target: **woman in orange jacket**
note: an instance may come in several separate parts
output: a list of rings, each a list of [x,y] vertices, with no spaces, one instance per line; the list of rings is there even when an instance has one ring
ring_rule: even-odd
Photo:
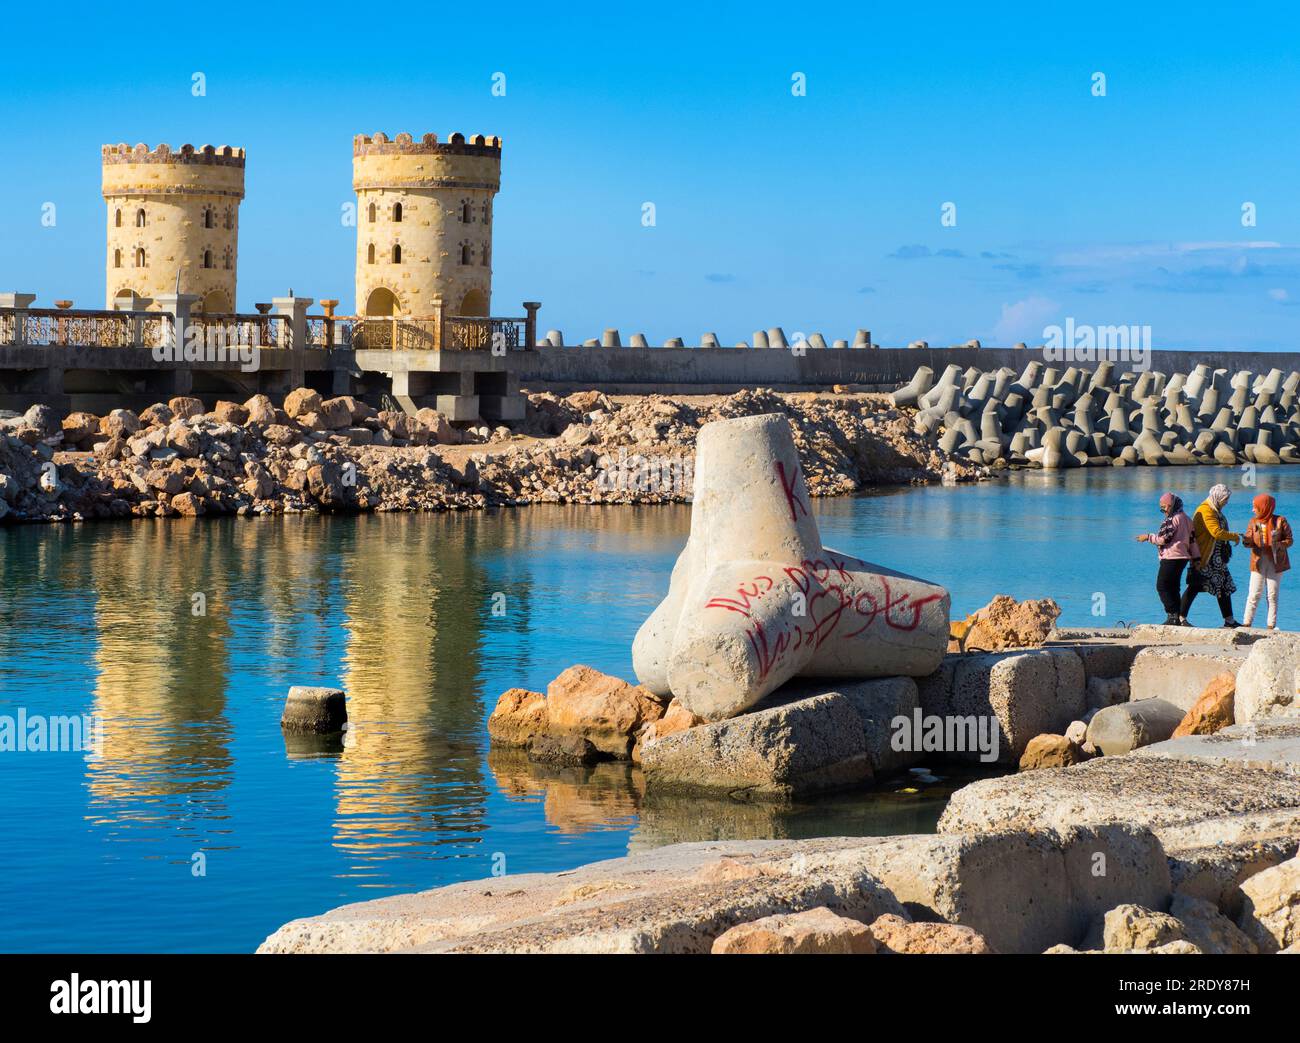
[[[1267,588],[1268,618],[1268,629],[1276,628],[1281,574],[1289,569],[1289,548],[1293,541],[1292,530],[1286,518],[1275,514],[1275,498],[1267,494],[1259,494],[1253,499],[1254,514],[1242,538],[1243,544],[1251,548],[1251,580],[1242,625],[1251,626],[1262,588]]]
[[[1241,626],[1233,617],[1231,597],[1236,587],[1228,568],[1231,544],[1240,543],[1241,535],[1228,531],[1222,511],[1232,493],[1224,484],[1216,484],[1209,492],[1205,501],[1198,507],[1193,519],[1193,531],[1200,553],[1199,560],[1194,559],[1188,575],[1188,582],[1180,603],[1181,622],[1187,626],[1189,608],[1198,593],[1204,590],[1216,597],[1223,619],[1223,626],[1233,628]]]

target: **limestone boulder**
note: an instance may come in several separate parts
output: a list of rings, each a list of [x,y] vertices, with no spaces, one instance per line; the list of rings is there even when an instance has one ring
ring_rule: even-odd
[[[730,794],[744,793],[748,799],[787,800],[793,796],[864,784],[873,778],[862,723],[849,698],[835,691],[803,698],[779,695],[738,717],[693,727],[642,746],[640,754],[648,793],[678,791]]]
[[[93,414],[85,412],[72,412],[62,419],[61,424],[65,444],[77,446],[90,441],[100,432],[100,418]]]
[[[179,420],[185,420],[202,415],[205,411],[205,407],[200,399],[190,396],[177,396],[170,399],[167,404],[173,418]]]
[[[489,735],[494,742],[505,746],[526,748],[533,739],[547,733],[548,718],[546,698],[542,693],[521,688],[511,688],[500,696],[487,724]]]
[[[663,716],[668,702],[641,687],[581,664],[567,669],[548,685],[546,703],[548,732],[581,735],[605,754],[621,759],[629,758],[637,734],[642,726]]]
[[[1273,637],[1254,643],[1238,674],[1234,699],[1234,715],[1237,722],[1250,722],[1264,717],[1300,715],[1300,707],[1297,703],[1297,669],[1300,665],[1300,634]]]
[[[798,913],[774,915],[734,927],[720,935],[714,942],[710,951],[714,954],[872,954],[876,952],[876,942],[871,928],[861,922],[836,914],[824,906]]]
[[[589,739],[581,735],[544,733],[530,739],[527,746],[527,754],[530,761],[562,766],[586,766],[594,764],[606,757]]]
[[[876,944],[876,952],[883,954],[990,954],[994,952],[982,935],[970,928],[955,924],[910,922],[892,914],[886,914],[869,925]]]
[[[1101,708],[1088,723],[1087,740],[1107,756],[1118,756],[1169,738],[1184,718],[1184,710],[1158,697]]]
[[[681,703],[674,699],[668,705],[663,716],[642,726],[637,737],[637,745],[633,751],[633,761],[640,761],[639,751],[646,745],[704,723],[703,719],[694,714]]]
[[[1273,952],[1300,943],[1300,856],[1250,877],[1240,886],[1245,900],[1237,923],[1262,952]]]
[[[1041,646],[1052,630],[1061,612],[1060,606],[1051,598],[1031,599],[1019,602],[1007,595],[998,594],[986,605],[967,618],[964,635],[961,640],[963,651],[990,651]]]
[[[350,405],[354,400],[349,397],[342,396],[323,400],[316,411],[320,416],[325,429],[333,431],[351,427],[353,422],[353,411]]]
[[[1174,893],[1169,913],[1183,925],[1185,939],[1195,945],[1202,953],[1216,955],[1258,953],[1258,947],[1252,939],[1227,917],[1222,914],[1216,905],[1206,900],[1187,894]]]
[[[1105,913],[1101,929],[1102,937],[1102,947],[1109,952],[1126,952],[1136,950],[1151,950],[1176,942],[1189,940],[1184,925],[1173,916],[1133,903],[1124,903]]]
[[[1045,768],[1062,767],[1083,762],[1086,758],[1081,745],[1062,735],[1043,734],[1036,737],[1030,741],[1020,759],[1018,767],[1021,772]]]
[[[261,425],[265,427],[276,423],[276,410],[270,398],[263,394],[254,394],[242,404],[246,414],[245,423]]]
[[[1174,730],[1172,737],[1177,738],[1184,736],[1213,734],[1234,723],[1234,709],[1236,677],[1229,673],[1223,673],[1210,680],[1205,687],[1200,696]]]
[[[323,402],[319,393],[309,388],[298,388],[289,392],[284,401],[284,410],[290,418],[297,419],[305,414],[312,413],[319,414]]]
[[[110,438],[119,437],[126,438],[139,432],[141,428],[141,424],[137,415],[128,409],[115,409],[101,419],[100,424],[100,433]]]
[[[234,402],[222,400],[216,403],[212,412],[214,419],[220,422],[241,425],[245,424],[249,418],[249,412],[244,406]]]

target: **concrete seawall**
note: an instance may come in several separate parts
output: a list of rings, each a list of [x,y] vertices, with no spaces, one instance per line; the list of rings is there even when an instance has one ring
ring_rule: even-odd
[[[857,349],[808,350],[803,356],[779,349],[694,348],[564,347],[522,352],[510,362],[522,385],[530,389],[563,392],[596,388],[612,393],[722,394],[753,387],[794,390],[840,384],[871,385],[887,390],[910,380],[919,366],[926,365],[939,374],[950,364],[988,370],[1007,365],[1019,371],[1031,360],[1044,360],[1043,350],[1000,348]],[[1200,363],[1234,372],[1243,368],[1258,371],[1300,369],[1300,352],[1256,352],[1169,350],[1149,352],[1149,368],[1166,372],[1188,372]],[[1049,362],[1062,370],[1073,363]],[[1074,363],[1092,369],[1095,362]],[[1134,367],[1117,364],[1119,372]]]

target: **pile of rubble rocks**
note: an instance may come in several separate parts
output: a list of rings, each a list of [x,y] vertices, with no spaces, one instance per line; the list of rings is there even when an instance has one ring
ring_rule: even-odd
[[[433,408],[410,414],[380,410],[349,396],[326,398],[306,388],[292,391],[279,407],[262,394],[241,403],[221,401],[209,412],[197,398],[174,398],[138,413],[119,408],[102,417],[79,411],[64,416],[42,404],[0,421],[0,517],[12,521],[68,521],[105,518],[352,511],[438,511],[544,503],[654,503],[691,500],[695,432],[709,420],[773,412],[789,417],[812,495],[843,495],[873,484],[971,480],[987,475],[985,469],[950,459],[911,430],[910,421],[883,396],[780,395],[762,390],[707,400],[653,396],[614,400],[599,392],[529,395],[526,419],[513,427],[458,429]]]

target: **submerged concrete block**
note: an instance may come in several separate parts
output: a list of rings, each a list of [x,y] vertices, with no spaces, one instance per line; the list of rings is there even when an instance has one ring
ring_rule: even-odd
[[[653,742],[642,749],[642,765],[648,791],[678,790],[734,794],[740,791],[751,799],[776,800],[868,782],[872,776],[863,726],[851,700],[843,694],[831,692],[760,707],[733,719],[693,727]]]
[[[288,691],[281,720],[281,728],[286,731],[323,734],[341,731],[347,720],[346,695],[343,690],[333,688],[312,686],[292,686]]]

